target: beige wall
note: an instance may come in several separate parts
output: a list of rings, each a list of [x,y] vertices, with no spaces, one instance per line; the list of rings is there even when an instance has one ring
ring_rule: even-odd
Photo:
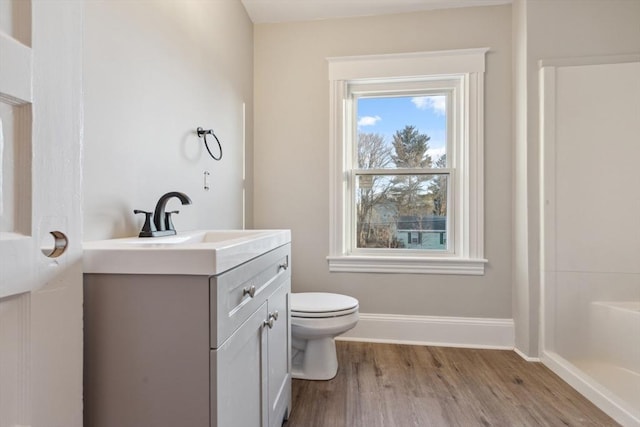
[[[293,239],[293,291],[334,291],[352,295],[360,300],[362,312],[421,315],[511,318],[512,189],[511,92],[511,6],[499,6],[448,10],[400,15],[286,24],[256,25],[254,29],[255,60],[255,199],[254,220],[257,228],[291,228]],[[326,258],[329,247],[329,90],[326,56],[377,54],[470,48],[488,47],[485,94],[485,207],[485,254],[489,261],[484,276],[329,273]]]
[[[535,357],[538,353],[538,336],[540,287],[540,238],[539,165],[538,62],[543,59],[626,54],[640,52],[640,0],[517,0],[514,6],[515,36],[520,41],[516,67],[518,85],[514,102],[517,111],[515,173],[515,248],[527,248],[517,251],[514,260],[514,317],[516,329],[516,347],[527,354]]]
[[[134,217],[133,209],[153,210],[158,197],[169,191],[183,191],[193,199],[193,206],[182,206],[175,200],[168,207],[181,210],[175,221],[177,230],[200,228],[238,228],[242,226],[243,204],[243,134],[246,130],[247,153],[252,154],[253,44],[253,26],[240,2],[235,0],[206,1],[110,1],[86,1],[84,53],[85,136],[84,159],[84,240],[90,240],[138,234],[143,217]],[[223,143],[224,157],[219,163],[211,159],[194,132],[197,126],[214,129]],[[203,190],[203,172],[211,172],[211,191]],[[243,124],[243,104],[246,111],[246,129]],[[247,158],[247,170],[252,171],[251,159]],[[246,200],[251,201],[251,187]]]
[[[228,0],[211,2],[155,0],[130,2],[92,1],[86,4],[84,53],[85,59],[84,235],[86,240],[136,234],[142,218],[133,219],[132,208],[152,209],[158,197],[167,190],[183,190],[194,199],[194,206],[182,207],[176,222],[177,228],[236,228],[242,225],[242,105],[246,104],[247,225],[265,228],[292,228],[294,241],[293,291],[322,290],[349,293],[361,299],[362,312],[511,318],[516,320],[516,346],[528,355],[537,355],[539,294],[538,105],[537,60],[544,58],[622,54],[640,51],[640,0],[515,0],[512,19],[510,6],[457,9],[400,15],[287,24],[252,25],[239,2]],[[329,210],[328,205],[328,86],[326,57],[479,47],[491,47],[487,58],[485,152],[486,183],[485,252],[489,262],[485,276],[329,274],[327,266]],[[213,127],[221,137],[226,152],[223,162],[213,162],[191,132],[197,126]],[[202,172],[211,171],[212,191],[202,190]],[[252,104],[255,81],[255,122]],[[255,149],[251,147],[253,134],[255,124]]]

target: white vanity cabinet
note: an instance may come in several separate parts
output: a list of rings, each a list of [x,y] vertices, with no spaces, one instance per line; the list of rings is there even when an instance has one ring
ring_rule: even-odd
[[[289,295],[290,291],[290,244],[285,244],[215,276],[154,274],[85,274],[85,427],[167,426],[210,427],[275,427],[281,425],[291,407]]]

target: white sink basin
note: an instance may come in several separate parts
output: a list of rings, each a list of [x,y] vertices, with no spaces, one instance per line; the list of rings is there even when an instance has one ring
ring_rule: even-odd
[[[130,245],[169,245],[222,242],[240,239],[246,240],[263,235],[268,231],[260,230],[213,230],[209,231],[196,231],[177,234],[178,235],[150,238],[140,238],[136,237],[132,238],[116,239],[124,243]]]
[[[291,241],[289,230],[197,230],[199,231],[181,232],[173,236],[145,238],[136,237],[84,242],[83,268],[85,273],[120,274],[168,274],[191,275],[216,275],[221,273]]]

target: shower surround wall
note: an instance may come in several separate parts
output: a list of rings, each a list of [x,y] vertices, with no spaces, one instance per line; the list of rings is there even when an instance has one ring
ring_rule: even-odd
[[[543,362],[624,425],[640,426],[640,263],[640,192],[640,170],[637,166],[640,148],[636,142],[640,131],[638,116],[640,108],[640,54],[623,57],[544,61],[541,73],[542,109],[544,220],[543,309]]]
[[[240,1],[168,1],[164,0],[130,1],[92,0],[85,3],[84,77],[85,112],[84,181],[84,240],[91,240],[136,235],[142,226],[143,216],[134,217],[133,209],[152,210],[161,195],[169,191],[183,191],[194,201],[191,206],[182,206],[175,200],[168,205],[169,210],[180,209],[180,214],[173,217],[178,231],[199,228],[242,228],[244,211],[251,212],[251,176],[253,88],[253,26]],[[224,158],[218,162],[210,158],[195,131],[198,126],[213,128],[223,144]],[[204,188],[204,171],[210,172],[211,189],[207,192]]]
[[[513,234],[514,238],[513,275],[513,309],[516,334],[516,348],[524,355],[535,358],[540,354],[539,350],[540,254],[540,227],[541,219],[540,186],[540,144],[539,83],[538,79],[539,61],[543,59],[628,54],[640,52],[640,1],[632,0],[514,0],[513,6],[514,50],[514,118]]]

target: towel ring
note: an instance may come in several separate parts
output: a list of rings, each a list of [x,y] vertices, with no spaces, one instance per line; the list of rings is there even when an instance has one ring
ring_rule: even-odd
[[[219,161],[222,157],[222,149],[221,144],[218,138],[215,134],[212,129],[205,130],[201,127],[198,127],[196,131],[197,131],[197,136],[203,138],[205,146],[210,156],[215,160]],[[213,155],[209,147],[207,142],[206,135],[212,135],[216,141],[218,145],[219,149],[219,156],[217,157]]]

